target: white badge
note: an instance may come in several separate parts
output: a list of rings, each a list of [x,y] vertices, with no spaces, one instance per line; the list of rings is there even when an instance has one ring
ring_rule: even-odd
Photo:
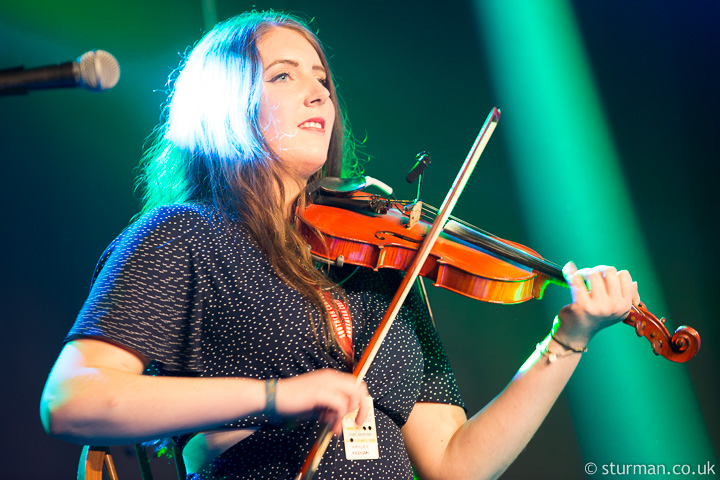
[[[350,460],[375,459],[379,459],[379,453],[373,403],[372,398],[366,396],[365,400],[369,405],[368,415],[362,425],[358,426],[355,422],[358,410],[348,413],[343,419],[343,431],[346,459]]]

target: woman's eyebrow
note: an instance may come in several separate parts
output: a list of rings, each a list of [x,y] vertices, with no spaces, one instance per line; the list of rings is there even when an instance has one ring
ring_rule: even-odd
[[[287,64],[294,67],[298,67],[300,63],[294,60],[286,59],[279,59],[272,62],[264,68],[268,70],[272,67],[278,64]],[[313,71],[319,71],[323,73],[327,72],[322,65],[315,65],[311,67]]]

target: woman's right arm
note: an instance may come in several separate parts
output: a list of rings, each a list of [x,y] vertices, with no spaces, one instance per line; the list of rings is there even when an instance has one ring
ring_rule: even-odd
[[[86,338],[69,342],[63,349],[51,372],[42,395],[40,412],[44,428],[52,436],[78,444],[124,444],[219,427],[242,417],[263,412],[266,403],[264,380],[233,377],[212,378],[148,376],[142,375],[148,361],[135,352],[99,339]],[[352,375],[330,370],[320,370],[278,381],[276,399],[277,413],[282,416],[297,416],[328,408],[340,418],[360,405],[360,398],[367,393],[364,386],[357,387]],[[365,412],[360,412],[360,422]]]

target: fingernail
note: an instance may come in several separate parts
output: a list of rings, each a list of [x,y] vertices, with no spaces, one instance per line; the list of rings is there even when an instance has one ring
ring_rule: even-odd
[[[570,273],[577,270],[576,266],[573,261],[569,261],[563,266],[562,271],[563,275],[567,278]]]

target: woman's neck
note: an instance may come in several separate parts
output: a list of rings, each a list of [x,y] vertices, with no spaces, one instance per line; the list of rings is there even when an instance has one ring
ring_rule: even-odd
[[[302,193],[308,180],[302,181],[294,179],[286,179],[283,185],[284,189],[284,204],[283,206],[286,219],[290,221],[293,219],[298,196]]]

